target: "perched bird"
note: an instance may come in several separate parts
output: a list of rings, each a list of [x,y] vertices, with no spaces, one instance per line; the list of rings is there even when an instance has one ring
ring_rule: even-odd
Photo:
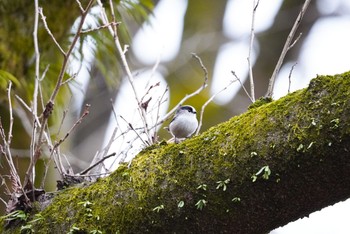
[[[183,105],[185,106],[180,106],[177,110],[169,126],[170,133],[172,134],[175,139],[175,143],[179,143],[179,139],[187,138],[191,136],[196,130],[198,126],[198,121],[196,117],[196,111],[194,107],[187,105]]]

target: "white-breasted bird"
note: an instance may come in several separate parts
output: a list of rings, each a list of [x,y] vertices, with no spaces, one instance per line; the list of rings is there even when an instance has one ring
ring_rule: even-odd
[[[179,139],[187,138],[194,134],[198,126],[198,121],[196,116],[196,112],[195,108],[189,105],[183,105],[185,106],[180,106],[177,110],[169,126],[170,133],[172,134],[175,139],[175,143],[179,143]]]

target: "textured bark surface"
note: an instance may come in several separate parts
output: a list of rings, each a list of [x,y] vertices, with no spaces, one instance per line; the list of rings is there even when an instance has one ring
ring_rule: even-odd
[[[88,233],[100,231],[104,233],[264,233],[327,206],[346,199],[350,196],[350,72],[341,75],[317,77],[311,81],[309,87],[267,104],[258,105],[259,101],[246,112],[212,128],[200,135],[178,144],[161,143],[140,153],[133,161],[130,168],[123,165],[110,176],[90,185],[82,185],[57,193],[51,204],[41,210],[37,208],[40,213],[39,220],[29,223],[36,233],[66,233],[75,228],[77,233]],[[2,233],[14,233],[14,229],[2,230]],[[26,224],[17,224],[18,233],[21,226]]]

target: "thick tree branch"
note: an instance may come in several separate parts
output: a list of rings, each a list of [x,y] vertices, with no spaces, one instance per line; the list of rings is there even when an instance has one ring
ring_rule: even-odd
[[[40,214],[43,218],[31,224],[36,233],[67,233],[73,226],[86,233],[97,229],[105,233],[264,233],[327,206],[346,199],[350,196],[350,72],[341,75],[319,77],[311,81],[308,88],[293,93],[276,101],[258,106],[259,100],[245,113],[217,126],[200,135],[179,144],[161,144],[145,150],[134,159],[130,168],[123,165],[110,176],[93,184],[70,188],[57,194],[50,205],[42,209]]]

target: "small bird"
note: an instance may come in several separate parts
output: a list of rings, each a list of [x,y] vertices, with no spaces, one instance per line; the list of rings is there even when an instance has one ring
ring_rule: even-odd
[[[198,126],[198,121],[196,117],[196,112],[195,108],[189,105],[183,105],[185,106],[180,106],[177,110],[169,126],[170,133],[172,134],[175,139],[175,143],[179,143],[179,139],[187,138],[191,136],[196,130]]]

